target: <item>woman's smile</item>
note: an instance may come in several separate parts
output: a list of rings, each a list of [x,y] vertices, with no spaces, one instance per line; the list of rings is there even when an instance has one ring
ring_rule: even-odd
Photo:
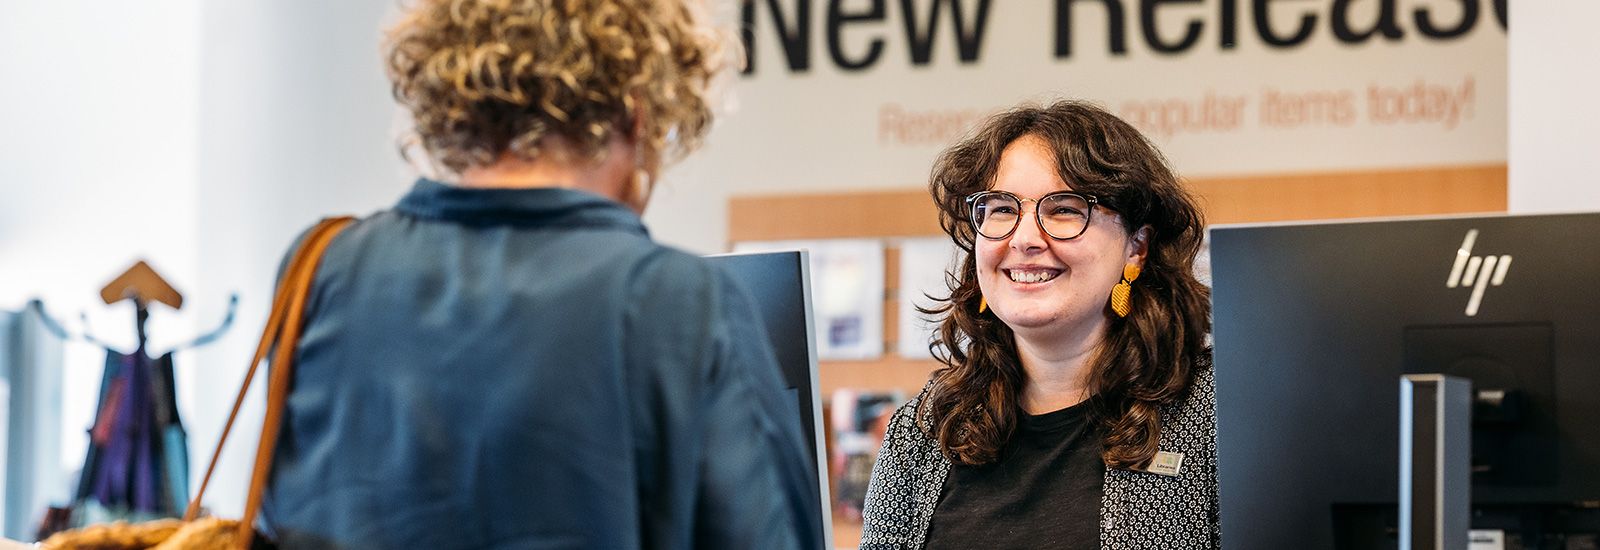
[[[1040,284],[1054,280],[1065,271],[1061,269],[1034,267],[1023,267],[1003,268],[1002,270],[1013,282],[1027,285]]]

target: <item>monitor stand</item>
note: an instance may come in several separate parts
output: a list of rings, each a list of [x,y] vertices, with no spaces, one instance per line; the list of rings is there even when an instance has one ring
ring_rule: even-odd
[[[1400,503],[1400,550],[1458,550],[1467,547],[1471,506],[1471,380],[1438,374],[1409,374],[1401,377],[1399,483]]]

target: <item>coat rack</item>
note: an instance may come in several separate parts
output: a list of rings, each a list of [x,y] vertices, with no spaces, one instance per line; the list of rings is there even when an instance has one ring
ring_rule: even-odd
[[[141,260],[135,263],[102,288],[100,294],[103,301],[108,305],[131,299],[135,306],[137,351],[145,351],[148,338],[147,324],[149,317],[149,304],[160,303],[177,310],[182,308],[184,297],[153,268],[146,262]],[[63,340],[83,340],[107,349],[114,349],[92,334],[88,329],[87,315],[80,314],[80,323],[84,328],[82,332],[75,334],[68,331],[63,324],[47,313],[41,300],[33,300],[29,304],[39,315],[47,329]],[[238,295],[234,294],[230,296],[228,308],[220,325],[214,329],[174,347],[171,352],[206,345],[219,338],[231,327],[238,306]]]
[[[129,353],[120,352],[88,333],[86,315],[82,334],[73,335],[45,312],[41,301],[30,302],[48,329],[63,339],[80,339],[94,343],[108,350],[94,422],[88,431],[90,443],[72,504],[53,515],[54,520],[40,530],[40,538],[61,529],[114,520],[137,521],[177,515],[188,498],[188,440],[179,416],[172,354],[177,350],[203,345],[216,339],[230,327],[238,304],[237,294],[230,297],[227,314],[219,327],[153,358],[147,350],[150,307],[157,302],[177,310],[183,306],[183,296],[145,261],[138,261],[101,289],[101,298],[107,305],[131,299],[135,307],[137,349]]]

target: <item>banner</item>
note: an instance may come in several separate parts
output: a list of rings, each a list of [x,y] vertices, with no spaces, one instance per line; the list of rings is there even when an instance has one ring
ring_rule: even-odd
[[[1042,103],[1065,98],[1092,100],[1136,125],[1159,146],[1182,176],[1198,177],[1490,164],[1506,160],[1506,20],[1504,0],[746,0],[722,17],[738,30],[749,64],[734,80],[730,98],[704,150],[669,175],[649,213],[664,239],[708,251],[724,248],[720,233],[672,234],[672,227],[706,227],[700,217],[723,215],[716,208],[727,195],[922,187],[934,156],[985,115],[1025,102]]]

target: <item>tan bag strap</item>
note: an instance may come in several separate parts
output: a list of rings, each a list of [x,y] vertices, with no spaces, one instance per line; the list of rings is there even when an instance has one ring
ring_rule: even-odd
[[[305,305],[319,264],[326,249],[338,233],[354,221],[351,217],[326,218],[310,230],[292,257],[278,285],[267,322],[198,490],[186,510],[184,521],[191,521],[197,518],[204,495],[217,465],[222,450],[259,366],[271,349],[274,353],[273,368],[270,376],[266,412],[238,540],[240,548],[247,548],[254,535],[253,527],[272,460],[281,424],[292,374],[294,354],[300,335]]]

